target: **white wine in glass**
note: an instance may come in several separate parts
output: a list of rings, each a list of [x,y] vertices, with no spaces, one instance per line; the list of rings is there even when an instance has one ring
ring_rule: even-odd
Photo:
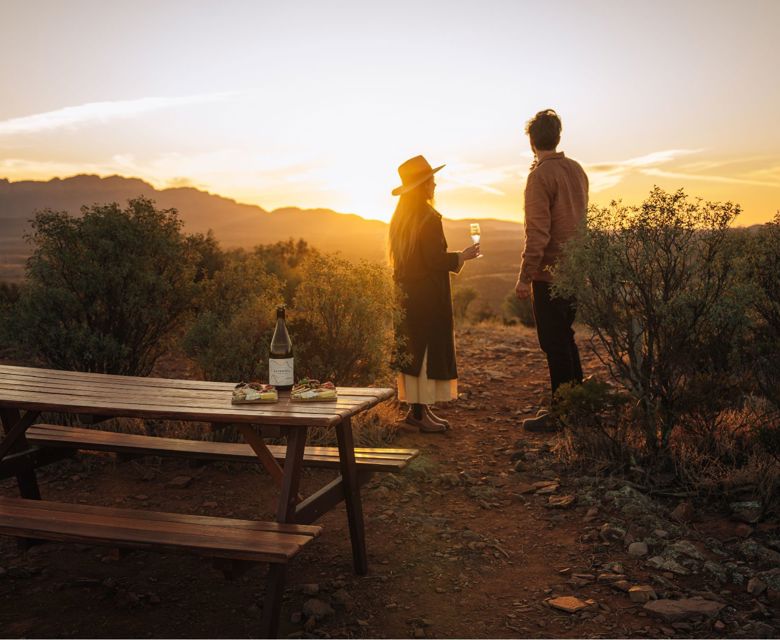
[[[476,244],[480,242],[481,235],[481,231],[479,223],[471,223],[470,226],[470,232],[471,238],[473,243]],[[482,255],[481,252],[475,257],[479,258],[483,257],[483,253]]]

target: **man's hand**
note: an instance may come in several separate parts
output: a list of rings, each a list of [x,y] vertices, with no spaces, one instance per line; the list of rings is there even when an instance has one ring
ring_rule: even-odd
[[[518,279],[515,287],[515,291],[516,297],[520,300],[528,299],[531,295],[531,284],[525,283]]]

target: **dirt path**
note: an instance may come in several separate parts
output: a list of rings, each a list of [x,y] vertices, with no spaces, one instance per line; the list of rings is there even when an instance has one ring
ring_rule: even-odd
[[[530,330],[485,325],[461,330],[458,337],[462,400],[441,411],[455,427],[446,435],[403,432],[395,445],[422,449],[421,458],[404,474],[379,478],[367,486],[364,497],[371,571],[367,577],[354,576],[343,509],[326,515],[324,536],[291,566],[283,632],[295,637],[757,637],[776,637],[779,626],[775,589],[749,594],[745,582],[767,568],[773,557],[764,555],[753,563],[713,555],[714,550],[738,538],[738,523],[720,519],[684,526],[669,522],[667,509],[648,506],[616,480],[577,477],[557,462],[549,450],[554,436],[530,436],[519,429],[519,423],[548,399],[546,366]],[[106,548],[48,544],[21,555],[11,538],[0,538],[0,634],[4,637],[248,637],[256,635],[264,568],[258,566],[236,581],[227,581],[206,562],[191,557],[137,552],[120,555]],[[43,496],[50,499],[241,517],[257,517],[256,504],[270,517],[273,497],[263,477],[246,467],[215,464],[194,468],[175,460],[120,463],[109,456],[83,455],[77,461],[60,463],[40,472]],[[699,596],[719,609],[715,618],[689,614],[674,620],[651,615],[614,584],[622,575],[629,584],[652,586],[660,600]],[[762,539],[761,549],[771,554],[778,529],[768,524],[752,527],[750,540]],[[558,596],[575,596],[588,605],[576,614],[553,609],[547,601]],[[649,566],[648,560],[654,553],[676,558],[688,574]],[[650,551],[641,557],[627,554],[628,542],[648,539]],[[318,599],[326,614],[320,619],[302,614]],[[679,542],[693,541],[687,556],[666,551]],[[185,488],[172,486],[169,480],[183,476],[192,479]],[[324,472],[311,471],[305,481],[321,484]],[[15,495],[14,483],[3,481],[0,494]],[[566,505],[568,495],[575,497],[572,505],[551,508],[550,497]],[[584,367],[591,374],[599,365],[586,356]],[[729,572],[724,581],[715,576],[714,565]]]

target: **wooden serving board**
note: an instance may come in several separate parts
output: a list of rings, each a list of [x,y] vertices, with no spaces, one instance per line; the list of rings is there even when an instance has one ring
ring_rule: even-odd
[[[231,399],[231,404],[271,404],[279,402],[278,397],[275,399],[256,399],[250,400],[242,399],[244,400],[238,399]]]
[[[291,396],[291,402],[335,402],[338,400],[338,396],[331,397],[325,398],[317,398],[319,397],[307,398],[295,397]]]

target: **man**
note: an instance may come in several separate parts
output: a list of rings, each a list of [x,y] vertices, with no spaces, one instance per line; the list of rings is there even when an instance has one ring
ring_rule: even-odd
[[[552,297],[551,290],[553,279],[551,269],[562,255],[564,245],[574,234],[585,217],[588,204],[588,179],[580,164],[557,151],[562,127],[560,118],[554,110],[548,109],[536,114],[526,125],[525,131],[528,135],[535,159],[528,177],[525,190],[525,227],[526,239],[521,269],[515,289],[517,298],[522,300],[531,296],[539,343],[547,358],[553,396],[560,385],[572,381],[581,382],[583,374],[572,327],[575,316],[575,305],[573,300]],[[540,410],[536,417],[523,421],[523,429],[535,432],[552,431],[557,428],[545,410]]]

